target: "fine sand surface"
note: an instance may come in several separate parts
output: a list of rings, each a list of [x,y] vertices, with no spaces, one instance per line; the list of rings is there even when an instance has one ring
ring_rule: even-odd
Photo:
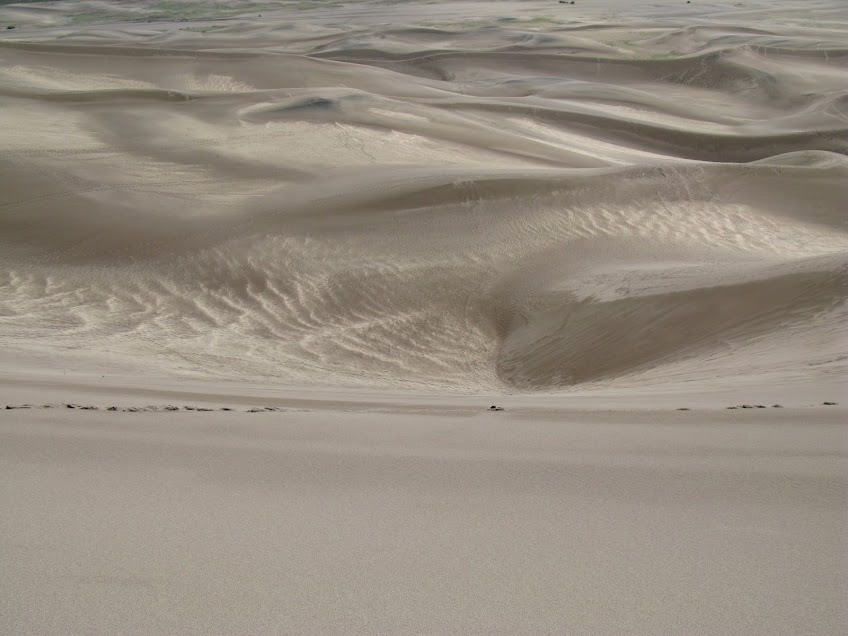
[[[848,632],[848,408],[848,6],[841,0],[488,2],[182,1],[67,0],[17,4],[0,3],[0,634],[637,634],[842,635]]]
[[[0,414],[0,477],[3,489],[0,631],[5,634],[631,634],[841,635],[846,624],[845,469],[845,409],[835,417],[827,407],[757,411],[628,412],[419,410],[397,406],[379,413],[336,404],[331,408],[269,413],[118,413],[36,410]]]

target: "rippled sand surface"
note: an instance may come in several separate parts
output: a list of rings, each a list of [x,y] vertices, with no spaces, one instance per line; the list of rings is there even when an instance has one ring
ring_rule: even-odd
[[[4,101],[0,185],[0,346],[35,366],[59,365],[93,373],[128,368],[161,374],[477,392],[556,390],[595,384],[787,373],[794,384],[845,371],[848,166],[848,31],[841,3],[807,3],[797,12],[788,3],[630,4],[479,3],[306,6],[236,15],[215,3],[106,4],[48,3],[2,9],[18,26],[0,39],[0,89]]]
[[[839,405],[848,371],[848,10],[842,0],[487,2],[266,2],[74,0],[13,4],[1,0],[0,13],[0,401],[20,408],[0,411],[0,523],[6,576],[0,631],[17,634],[170,633],[792,634],[845,634],[846,409]],[[745,402],[783,405],[784,411],[723,410]],[[199,405],[240,413],[188,413]]]

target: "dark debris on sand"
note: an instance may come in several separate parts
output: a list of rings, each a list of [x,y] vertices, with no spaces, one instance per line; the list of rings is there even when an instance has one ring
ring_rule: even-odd
[[[59,404],[44,404],[40,405],[26,404],[15,405],[10,404],[5,405],[5,410],[28,409],[47,409],[61,407],[69,409],[95,411],[103,409],[110,412],[123,412],[127,413],[144,412],[180,411],[209,412],[217,411],[226,412],[233,412],[237,410],[231,407],[223,407],[217,408],[186,405],[182,407],[170,405],[162,406],[149,405],[142,407],[133,406],[125,407],[114,406],[102,407],[91,405],[83,405],[71,403],[63,403]],[[286,412],[285,408],[265,406],[267,407],[254,407],[244,410],[249,413]],[[757,404],[743,404],[724,407],[729,410],[746,409],[767,409],[767,405]],[[498,412],[507,410],[502,406],[492,405],[485,410],[489,412]],[[821,405],[834,406],[839,404],[834,401],[824,401]],[[676,411],[692,411],[690,407],[677,407]],[[771,408],[785,408],[782,404],[776,403],[771,405]]]

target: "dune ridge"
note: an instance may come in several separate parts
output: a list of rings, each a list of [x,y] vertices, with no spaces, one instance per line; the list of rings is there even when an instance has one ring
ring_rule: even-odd
[[[179,22],[157,16],[151,23],[121,10],[78,24],[73,3],[0,8],[26,23],[0,37],[0,92],[5,102],[0,179],[0,347],[16,357],[105,372],[128,364],[155,374],[471,392],[555,391],[661,381],[664,370],[692,381],[763,373],[773,378],[776,359],[794,384],[845,371],[848,285],[848,58],[846,13],[823,1],[805,15],[782,2],[769,23],[760,4],[706,14],[693,7],[658,19],[608,3],[554,16],[544,3],[474,4],[476,17],[445,9],[450,25],[440,24],[417,6],[386,6],[387,24],[364,2],[357,9],[309,7],[290,22],[291,8]],[[509,8],[521,6],[522,20],[505,18]]]

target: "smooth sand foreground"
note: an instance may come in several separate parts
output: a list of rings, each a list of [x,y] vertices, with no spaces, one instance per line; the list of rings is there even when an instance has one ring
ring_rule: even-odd
[[[0,482],[2,486],[0,632],[10,634],[636,634],[841,635],[846,627],[846,410],[842,407],[755,411],[623,412],[438,410],[412,415],[418,404],[392,412],[352,411],[343,406],[279,413],[86,413],[63,410],[0,411]]]

